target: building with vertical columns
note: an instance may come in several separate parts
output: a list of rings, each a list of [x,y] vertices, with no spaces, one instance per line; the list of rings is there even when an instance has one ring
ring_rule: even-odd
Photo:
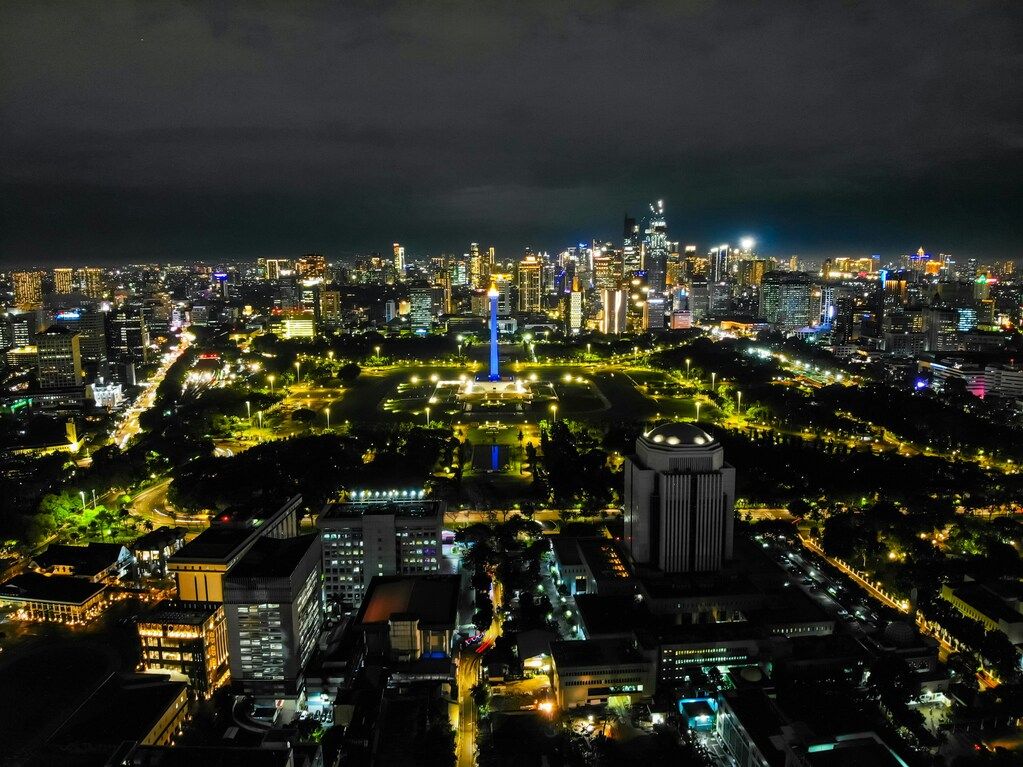
[[[69,268],[53,268],[54,292],[58,294],[70,294],[74,291],[73,269]]]
[[[12,273],[12,279],[14,291],[14,304],[18,309],[27,310],[38,309],[42,304],[42,272],[36,271],[17,271]]]
[[[669,423],[658,426],[636,440],[636,454],[626,457],[624,472],[624,512],[625,542],[634,561],[671,573],[718,571],[732,554],[734,519],[735,469],[724,462],[723,449],[717,440],[695,425],[686,423]]]

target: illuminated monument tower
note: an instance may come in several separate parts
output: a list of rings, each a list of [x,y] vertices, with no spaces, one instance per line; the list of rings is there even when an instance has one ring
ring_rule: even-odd
[[[433,399],[441,402],[452,395],[464,411],[482,410],[520,412],[534,397],[529,383],[510,376],[502,376],[500,370],[498,340],[499,333],[498,314],[499,291],[495,282],[491,281],[487,296],[489,303],[490,324],[489,369],[476,374],[472,379],[464,375],[457,381],[439,381]]]
[[[489,300],[490,310],[490,368],[488,380],[492,382],[496,382],[501,380],[499,370],[498,339],[498,309],[499,291],[494,281],[492,281],[487,294]]]

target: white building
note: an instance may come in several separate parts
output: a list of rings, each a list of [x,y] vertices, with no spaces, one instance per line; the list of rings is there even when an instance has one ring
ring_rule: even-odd
[[[717,571],[732,554],[734,517],[735,469],[724,462],[722,446],[711,436],[692,423],[669,423],[657,427],[637,439],[635,454],[625,458],[624,507],[625,540],[634,561],[652,565],[666,572]]]
[[[322,534],[324,583],[324,595],[327,602],[338,601],[354,607],[358,606],[372,577],[436,573],[440,571],[442,530],[445,504],[441,501],[420,499],[381,498],[328,505],[316,520]]]

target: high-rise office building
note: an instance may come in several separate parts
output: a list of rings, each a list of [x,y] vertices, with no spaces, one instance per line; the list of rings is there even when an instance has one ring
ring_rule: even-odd
[[[467,255],[469,275],[469,286],[475,289],[479,289],[486,286],[486,282],[489,278],[489,271],[488,266],[477,242],[472,242]]]
[[[259,538],[224,578],[224,607],[230,644],[229,660],[233,686],[249,694],[263,696],[282,697],[300,692],[303,686],[303,672],[315,649],[323,621],[320,587],[321,573],[321,553],[319,532],[285,539]]]
[[[71,294],[74,290],[73,269],[69,268],[55,268],[53,271],[54,285],[54,292],[58,294]]]
[[[41,389],[48,389],[74,387],[83,383],[80,344],[80,336],[77,332],[55,325],[51,326],[37,334],[35,340],[38,352],[38,382]]]
[[[403,274],[405,270],[405,248],[397,242],[392,244],[393,258],[393,264],[394,268],[399,274]]]
[[[107,337],[106,314],[94,308],[74,307],[68,307],[55,312],[50,316],[52,324],[80,334],[80,350],[83,362],[92,363],[98,363],[106,361],[108,344]]]
[[[635,219],[626,216],[624,220],[623,245],[622,255],[624,276],[630,278],[637,272],[641,271],[643,267],[642,258],[642,246],[639,227]]]
[[[411,329],[416,332],[429,332],[433,324],[433,301],[434,287],[423,285],[410,288],[410,309],[409,313]]]
[[[793,330],[808,326],[816,313],[811,311],[812,280],[808,273],[800,272],[769,272],[762,278],[759,299],[759,314],[768,322],[777,326],[783,330]]]
[[[326,278],[327,265],[325,256],[318,254],[307,254],[296,260],[295,267],[296,274],[301,278],[309,279]]]
[[[266,280],[275,281],[292,272],[291,260],[287,259],[265,259],[264,264],[264,275]]]
[[[324,583],[324,595],[328,604],[334,602],[354,608],[360,604],[371,578],[380,575],[402,575],[436,573],[440,571],[441,555],[441,538],[445,505],[443,501],[428,499],[396,499],[388,497],[347,502],[328,505],[316,520],[322,536]]]
[[[667,228],[664,215],[664,208],[663,199],[649,205],[651,213],[645,233],[646,237],[644,244],[644,267],[651,293],[662,294],[665,289],[669,248],[667,238]]]
[[[709,254],[709,260],[710,272],[709,277],[711,282],[719,282],[727,278],[727,271],[729,248],[729,244],[725,243],[719,245],[711,250]]]
[[[517,274],[518,296],[518,312],[523,313],[535,313],[542,310],[542,264],[535,254],[527,254],[518,264]]]
[[[105,298],[106,292],[104,281],[104,274],[102,269],[93,267],[87,267],[80,270],[79,273],[82,291],[87,297],[98,300]]]
[[[319,296],[319,313],[322,321],[327,327],[339,326],[342,320],[340,291],[335,290],[322,290]]]
[[[138,362],[144,362],[148,359],[150,338],[147,325],[141,313],[133,314],[123,309],[119,309],[111,316],[109,322],[109,342],[111,354],[122,360],[130,360]]]
[[[635,454],[626,458],[624,469],[624,516],[625,542],[634,561],[652,566],[669,573],[717,571],[732,554],[734,518],[735,469],[724,462],[723,449],[716,439],[695,425],[684,423],[669,423],[658,426],[637,439]]]
[[[573,279],[572,288],[568,296],[567,311],[567,327],[568,333],[574,335],[579,333],[582,327],[583,317],[583,294],[579,277],[575,276]]]
[[[34,271],[17,271],[12,273],[12,278],[14,290],[14,304],[18,309],[27,310],[34,310],[42,307],[42,272]]]
[[[606,289],[601,292],[602,311],[601,320],[601,333],[612,335],[622,334],[626,332],[627,313],[629,301],[628,291],[622,290],[616,290]]]

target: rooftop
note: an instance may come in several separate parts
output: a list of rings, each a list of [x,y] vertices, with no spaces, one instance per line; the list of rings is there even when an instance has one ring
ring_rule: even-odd
[[[229,580],[241,578],[283,578],[291,576],[310,548],[318,542],[319,533],[312,533],[289,538],[259,538],[236,565],[232,567],[227,576]]]
[[[612,639],[594,639],[552,642],[550,646],[555,666],[561,670],[583,666],[611,666],[642,663],[647,661],[637,648],[632,638],[616,638]]]
[[[659,425],[644,435],[642,439],[660,446],[678,447],[689,446],[704,446],[714,444],[717,440],[702,429],[690,423],[682,422],[673,422]]]
[[[0,599],[12,599],[22,601],[41,601],[56,602],[80,605],[85,603],[104,590],[106,586],[72,576],[47,576],[31,571],[16,576],[0,586]]]
[[[48,569],[54,567],[70,567],[77,576],[95,576],[115,564],[120,558],[124,548],[120,543],[94,543],[82,546],[59,544],[52,544],[43,552],[32,558],[41,569]]]
[[[206,561],[227,561],[248,543],[256,533],[253,528],[241,528],[222,526],[211,526],[170,556],[170,562],[199,560]]]
[[[164,600],[159,603],[151,610],[138,617],[138,624],[152,624],[201,625],[218,611],[221,607],[219,603],[201,602],[187,602],[171,600]]]
[[[731,691],[723,694],[724,699],[761,753],[773,767],[781,767],[785,762],[785,756],[771,741],[772,736],[778,736],[781,730],[788,722],[762,689],[753,688],[741,691]]]
[[[290,767],[295,763],[291,761],[292,749],[284,748],[244,747],[232,746],[186,747],[136,746],[129,755],[122,763],[130,767],[195,767],[199,765],[206,767]]]
[[[125,741],[138,741],[145,738],[163,715],[187,689],[186,682],[172,682],[167,675],[154,674],[120,675],[112,674],[71,716],[50,739],[50,743],[57,745],[80,746],[84,744],[106,744],[117,745]]]
[[[131,545],[134,550],[143,550],[161,547],[179,538],[183,538],[187,530],[183,527],[176,527],[162,526],[141,536]]]
[[[376,576],[371,580],[361,607],[357,623],[361,625],[386,622],[394,615],[409,615],[417,617],[423,625],[450,628],[455,627],[460,584],[460,577],[456,575],[420,575],[416,576]]]
[[[425,499],[381,499],[377,500],[362,500],[328,504],[319,515],[318,522],[334,519],[345,519],[358,518],[368,515],[393,515],[400,518],[423,519],[443,518],[445,503],[439,500]]]
[[[979,582],[971,581],[955,587],[952,592],[960,599],[995,621],[1003,621],[1007,623],[1023,622],[1023,615],[1006,602],[1001,596],[987,586]]]

